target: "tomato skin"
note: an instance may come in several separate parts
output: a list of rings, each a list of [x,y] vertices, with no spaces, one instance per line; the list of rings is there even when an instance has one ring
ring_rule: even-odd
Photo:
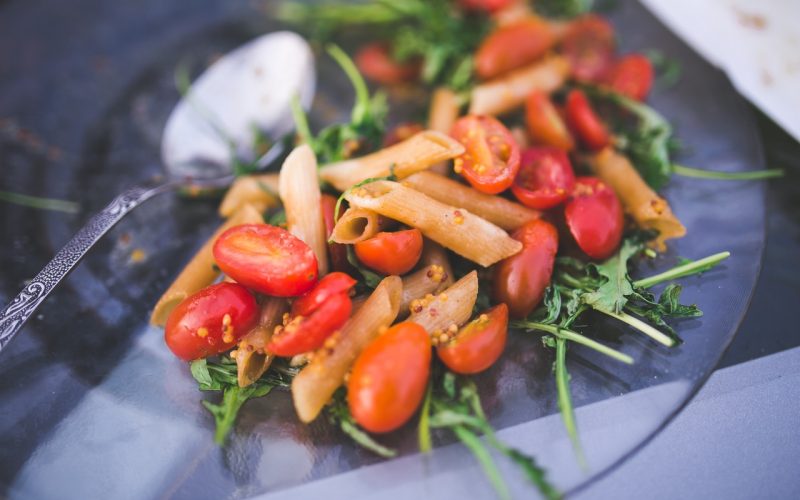
[[[515,197],[524,205],[539,210],[545,210],[557,206],[566,200],[574,190],[575,178],[569,158],[563,150],[550,147],[534,147],[526,150],[522,153],[522,157],[520,170],[511,189]]]
[[[616,91],[633,99],[641,101],[645,100],[652,87],[654,79],[654,72],[652,64],[646,56],[639,54],[631,54],[622,57],[616,62],[606,79],[606,84]]]
[[[506,304],[500,304],[480,315],[488,317],[484,320],[480,317],[464,326],[457,334],[455,339],[444,345],[437,346],[437,354],[442,361],[451,371],[461,374],[473,374],[486,370],[498,360],[504,350],[507,338],[508,322],[508,308]]]
[[[499,27],[483,40],[475,55],[475,70],[480,79],[490,79],[519,68],[523,67],[544,55],[555,44],[555,37],[548,23],[540,18],[531,16],[507,25]]]
[[[409,420],[423,399],[429,377],[431,357],[431,347],[430,338],[425,329],[415,323],[405,322],[393,326],[365,348],[354,365],[348,383],[348,402],[350,411],[357,423],[367,430],[374,433],[382,433],[395,430]]]
[[[361,263],[373,270],[385,275],[402,275],[410,271],[418,262],[422,252],[423,240],[421,232],[417,229],[411,229],[395,232],[381,232],[369,239],[359,242],[354,245],[355,254]]]
[[[351,271],[352,267],[347,260],[347,253],[346,246],[342,244],[333,242],[328,242],[328,251],[332,270],[347,272]],[[335,209],[337,198],[328,194],[322,194],[321,199],[321,205],[324,223],[326,230],[326,237],[330,239],[335,223]]]
[[[553,225],[543,220],[533,220],[515,231],[511,236],[524,244],[522,250],[518,253],[502,261],[495,266],[493,296],[495,302],[507,304],[511,318],[524,318],[538,306],[542,299],[546,288],[549,284],[558,247],[558,233]]]
[[[613,65],[615,53],[615,38],[614,29],[608,21],[597,15],[589,14],[575,19],[568,25],[561,43],[562,52],[569,59],[572,69],[572,75],[576,80],[590,82],[600,82]]]
[[[264,224],[243,224],[229,229],[217,238],[213,248],[213,252],[216,263],[224,273],[248,288],[267,295],[283,297],[298,296],[310,290],[317,281],[317,260],[311,248],[302,241],[284,229]]]
[[[338,293],[330,296],[307,316],[294,316],[283,328],[277,327],[267,346],[267,350],[278,356],[289,357],[315,350],[323,346],[324,342],[349,319],[352,309],[352,301],[346,293]]]
[[[469,115],[459,119],[454,125],[450,135],[465,146],[465,153],[454,160],[454,170],[464,176],[473,188],[486,194],[497,194],[510,187],[519,169],[520,157],[519,147],[508,129],[495,118],[488,116]]]
[[[165,342],[172,352],[181,359],[189,361],[214,355],[228,350],[258,322],[259,308],[253,295],[241,284],[224,282],[205,288],[185,299],[171,313],[165,326]],[[228,327],[222,323],[227,314],[230,318]]]
[[[389,46],[380,42],[374,42],[361,47],[355,55],[355,62],[361,73],[371,80],[380,84],[389,85],[413,81],[419,77],[420,65],[415,62],[399,62],[392,57]]]
[[[567,151],[574,150],[574,141],[562,117],[548,95],[540,91],[533,91],[526,100],[525,115],[528,132],[535,143],[552,146]]]
[[[348,295],[349,290],[358,282],[347,274],[340,272],[333,272],[323,277],[312,290],[295,300],[292,305],[292,315],[300,315],[307,316],[317,309],[334,295],[339,294],[343,294]]]
[[[611,144],[611,136],[606,127],[594,111],[586,95],[580,90],[573,90],[567,95],[566,104],[566,113],[567,121],[570,127],[580,139],[583,144],[590,149],[596,151],[602,149]]]
[[[383,146],[386,147],[393,145],[408,139],[416,134],[425,130],[425,128],[422,124],[415,122],[406,122],[397,125],[388,132],[385,137],[383,142]]]
[[[622,206],[613,190],[599,179],[594,177],[579,177],[576,181],[576,185],[571,198],[565,208],[565,218],[570,231],[578,245],[591,259],[602,260],[612,256],[620,244],[624,227],[624,218]]]

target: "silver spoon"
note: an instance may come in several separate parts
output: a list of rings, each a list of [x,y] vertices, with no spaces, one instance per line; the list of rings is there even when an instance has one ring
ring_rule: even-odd
[[[309,106],[314,94],[316,78],[312,52],[303,38],[296,34],[284,31],[265,35],[251,41],[220,58],[201,75],[171,113],[162,136],[162,159],[170,179],[158,185],[133,187],[122,193],[85,225],[25,287],[0,314],[0,352],[7,346],[38,307],[96,243],[104,235],[129,212],[154,196],[183,187],[224,187],[234,180],[230,165],[232,149],[239,159],[265,166],[280,154],[279,148],[273,147],[261,158],[253,159],[254,127],[275,140],[293,129],[290,101],[297,94],[304,107]]]

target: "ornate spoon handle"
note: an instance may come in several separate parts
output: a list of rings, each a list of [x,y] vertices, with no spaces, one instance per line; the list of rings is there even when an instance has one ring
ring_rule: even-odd
[[[11,302],[0,314],[0,352],[10,343],[28,319],[38,307],[99,240],[103,236],[126,215],[135,208],[152,197],[180,186],[179,182],[170,182],[153,187],[135,187],[127,190],[118,196],[100,212],[92,217],[84,227],[72,238],[38,274]]]

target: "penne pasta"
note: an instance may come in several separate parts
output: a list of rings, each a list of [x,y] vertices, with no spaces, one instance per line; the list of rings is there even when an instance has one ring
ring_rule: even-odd
[[[288,303],[285,298],[268,297],[261,306],[261,310],[258,325],[254,328],[240,340],[235,351],[231,353],[237,364],[237,379],[239,387],[245,387],[258,380],[271,364],[274,358],[265,348],[276,326],[282,324],[283,315],[288,311]]]
[[[370,210],[358,208],[348,208],[336,223],[331,236],[332,241],[343,244],[354,244],[372,237],[386,228],[389,222],[386,218]]]
[[[673,213],[667,201],[661,197],[646,184],[628,158],[610,147],[608,147],[589,158],[589,165],[593,172],[616,192],[626,212],[630,214],[639,227],[657,230],[659,234],[654,243],[655,247],[660,251],[666,250],[665,240],[683,237],[686,233],[686,229]]]
[[[448,135],[459,116],[461,106],[457,95],[450,89],[446,87],[439,87],[433,93],[430,106],[428,120],[428,128]],[[448,162],[442,161],[430,167],[430,170],[442,174],[448,173]]]
[[[550,56],[527,67],[512,72],[493,80],[481,84],[472,89],[469,114],[499,115],[521,106],[530,93],[535,90],[550,92],[554,91],[561,87],[567,79],[570,69],[570,65],[567,59],[561,56]]]
[[[426,295],[435,293],[447,287],[443,285],[449,276],[442,266],[435,264],[430,264],[402,278],[403,287],[402,301],[400,307],[400,315],[404,317],[409,314],[412,301],[425,297]]]
[[[356,184],[370,178],[386,177],[393,173],[397,178],[403,178],[414,173],[428,168],[436,163],[456,157],[464,152],[464,147],[457,141],[445,134],[430,130],[426,130],[418,133],[406,140],[371,154],[361,157],[327,165],[320,169],[320,177],[340,191],[344,191]]]
[[[447,335],[456,333],[459,327],[466,323],[472,315],[478,292],[478,279],[476,271],[472,271],[454,284],[437,295],[429,295],[411,302],[411,314],[408,320],[423,326],[433,338],[438,339],[443,334]]]
[[[413,189],[392,181],[376,181],[346,193],[345,197],[352,206],[367,208],[387,217],[419,229],[425,236],[464,257],[483,266],[487,267],[520,251],[522,247],[521,243],[509,237],[504,230],[464,209],[447,205]]]
[[[307,145],[301,145],[294,149],[286,159],[281,169],[279,181],[279,191],[286,215],[287,229],[310,247],[316,256],[319,275],[323,277],[327,272],[328,251],[326,233],[321,204],[321,194],[317,172],[317,162],[312,149]]]
[[[261,213],[250,205],[245,205],[215,231],[183,269],[157,302],[151,315],[150,323],[162,327],[166,322],[171,312],[178,304],[191,295],[212,284],[218,277],[220,272],[215,265],[212,251],[214,243],[219,236],[228,229],[241,224],[254,223],[263,223],[263,218]]]
[[[402,183],[436,200],[448,205],[464,209],[506,230],[515,230],[531,220],[539,218],[541,214],[537,211],[499,196],[482,193],[470,187],[449,178],[429,172],[420,172],[405,179]]]
[[[443,280],[439,289],[435,290],[438,292],[454,283],[453,273],[446,250],[439,244],[425,237],[424,241],[422,254],[420,258],[420,263],[424,265],[435,265],[439,267],[443,274]]]
[[[391,325],[398,313],[402,294],[402,283],[399,277],[391,276],[384,279],[365,302],[344,326],[326,342],[326,346],[314,353],[309,362],[294,378],[291,388],[294,404],[300,420],[307,423],[315,419],[340,385],[344,382],[345,376],[363,349],[378,336],[381,330]]]
[[[237,178],[228,190],[219,207],[219,215],[226,218],[234,214],[238,209],[247,204],[251,205],[263,214],[267,209],[275,207],[279,204],[278,191],[278,174],[271,173],[267,174],[246,176]]]

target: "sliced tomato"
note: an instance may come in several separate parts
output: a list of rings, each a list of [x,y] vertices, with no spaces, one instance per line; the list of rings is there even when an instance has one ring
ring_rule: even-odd
[[[639,54],[631,54],[622,57],[616,62],[606,79],[606,82],[612,89],[633,99],[641,101],[645,100],[649,93],[652,87],[654,79],[654,71],[651,61],[646,56]]]
[[[395,430],[409,420],[423,399],[430,371],[431,353],[431,343],[428,333],[416,323],[404,322],[391,327],[363,350],[353,367],[348,383],[348,402],[350,411],[357,423],[370,432],[381,433]]]
[[[574,147],[574,141],[565,123],[557,109],[547,94],[540,91],[533,91],[526,100],[525,114],[527,129],[533,141],[538,144],[552,146],[570,152]]]
[[[544,55],[555,43],[556,39],[549,23],[533,15],[512,23],[499,27],[483,40],[475,55],[475,70],[478,76],[483,79],[491,79],[513,70],[526,66]]]
[[[257,322],[259,317],[259,309],[253,295],[241,284],[224,282],[205,288],[183,300],[171,313],[165,326],[165,340],[167,345],[176,356],[187,361],[212,356],[231,349],[241,337],[248,333]]]
[[[513,0],[457,0],[460,7],[466,10],[477,11],[489,13],[495,12],[510,5]]]
[[[597,151],[611,144],[611,136],[605,125],[596,114],[585,94],[580,90],[575,89],[569,92],[566,101],[566,113],[567,121],[571,129],[579,138],[584,145],[590,149]]]
[[[417,61],[403,62],[395,60],[388,45],[380,42],[374,42],[364,46],[356,52],[355,61],[362,74],[368,78],[380,84],[389,85],[413,81],[419,76],[420,65]]]
[[[465,146],[465,153],[454,160],[454,170],[464,176],[473,188],[488,194],[498,194],[511,186],[519,168],[520,154],[518,145],[507,128],[495,118],[488,116],[470,115],[460,118],[454,125],[450,135]]]
[[[344,244],[328,242],[328,251],[331,263],[331,268],[337,271],[350,272],[352,268],[347,259],[347,250]],[[330,239],[335,223],[335,207],[337,202],[337,198],[328,194],[322,194],[321,203],[323,218],[326,230],[326,237]]]
[[[421,232],[416,228],[402,231],[390,232],[381,232],[373,237],[355,244],[354,249],[358,260],[366,266],[384,275],[402,275],[410,271],[418,262],[422,252],[423,240]]]
[[[565,208],[565,216],[570,232],[581,249],[591,258],[601,260],[608,258],[615,252],[620,243],[624,227],[624,218],[622,206],[613,190],[599,179],[594,177],[579,177],[576,182],[575,188],[570,199]]]
[[[508,307],[504,304],[500,304],[483,313],[477,318],[460,329],[454,338],[446,344],[437,347],[437,354],[442,361],[451,371],[461,374],[474,374],[485,370],[494,364],[499,358],[504,350],[507,338],[508,322]]]
[[[525,318],[539,305],[550,282],[558,246],[558,233],[553,225],[541,219],[531,221],[515,231],[511,236],[524,244],[521,251],[497,264],[494,269],[493,296],[495,302],[504,303],[508,306],[511,318]]]
[[[352,301],[346,293],[339,293],[330,296],[307,316],[292,316],[283,327],[277,327],[267,346],[268,351],[278,356],[289,357],[315,350],[323,346],[325,340],[338,330],[349,319],[352,309]]]
[[[561,48],[563,53],[571,63],[573,77],[579,81],[598,82],[602,80],[613,64],[615,55],[615,37],[614,30],[608,21],[599,16],[591,14],[576,19],[570,22],[562,39]]]
[[[569,158],[563,150],[550,147],[534,147],[526,150],[522,153],[520,170],[511,189],[515,197],[526,206],[540,210],[545,210],[558,205],[565,201],[573,191],[575,183],[575,178]]]
[[[316,284],[318,271],[316,257],[308,245],[284,229],[266,224],[243,224],[232,228],[220,235],[214,244],[213,252],[216,263],[224,273],[248,288],[267,295],[285,297],[298,296],[310,290]]]
[[[422,124],[415,122],[408,122],[406,123],[401,123],[390,130],[386,135],[383,142],[383,146],[386,147],[393,145],[408,139],[418,133],[426,129]]]
[[[334,295],[341,294],[347,295],[349,291],[357,282],[350,276],[341,272],[333,272],[323,277],[312,290],[295,300],[292,305],[292,315],[299,315],[308,316],[316,310]]]

